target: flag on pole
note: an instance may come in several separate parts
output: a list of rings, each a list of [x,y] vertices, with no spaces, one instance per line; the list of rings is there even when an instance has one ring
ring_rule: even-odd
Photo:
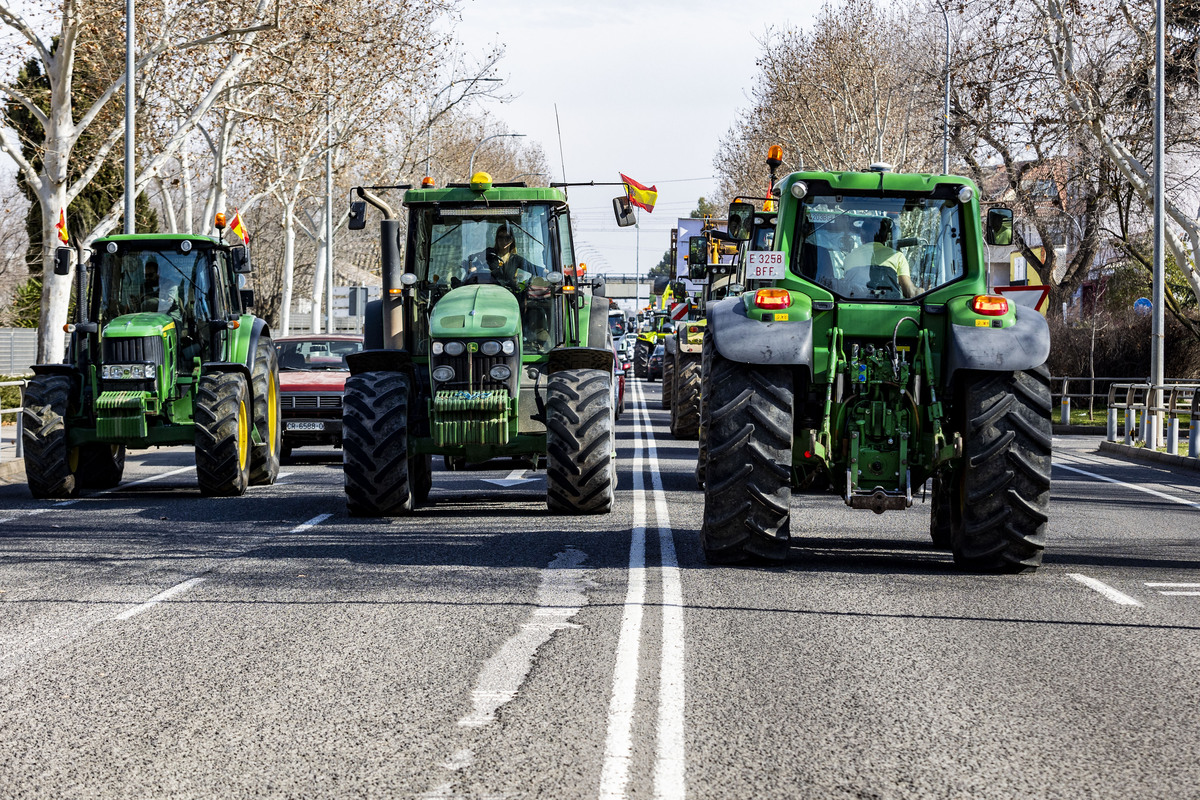
[[[235,213],[232,220],[229,225],[229,229],[242,240],[245,244],[249,245],[249,236],[240,217],[240,214],[236,208]]]
[[[58,232],[58,237],[63,244],[68,244],[68,235],[65,217],[65,209],[60,209],[60,219],[55,226]]]
[[[630,178],[622,173],[618,173],[625,186],[630,203],[651,213],[657,200],[657,191],[655,186],[647,187]]]

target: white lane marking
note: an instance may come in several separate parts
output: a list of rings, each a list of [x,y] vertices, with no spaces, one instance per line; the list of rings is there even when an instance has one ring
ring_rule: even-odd
[[[334,515],[331,513],[323,513],[299,525],[288,532],[288,534],[295,534],[303,532],[322,523]]]
[[[1117,604],[1141,607],[1142,603],[1131,597],[1098,580],[1082,574],[1070,573],[1069,577],[1087,586]]]
[[[57,508],[69,507],[83,500],[105,495],[145,483],[158,480],[190,470],[195,468],[189,466],[138,480],[112,488],[100,491],[85,497],[75,498],[54,503],[48,508],[32,509],[7,518],[0,519],[0,523],[5,523],[19,518],[42,514]]]
[[[579,568],[588,556],[584,552],[570,547],[558,554],[543,571],[537,594],[537,606],[518,632],[511,637],[485,662],[472,693],[473,710],[457,722],[462,727],[481,727],[493,722],[499,708],[514,699],[531,671],[538,650],[550,640],[556,632],[574,626],[569,622],[588,601],[586,590],[589,570]]]
[[[1200,510],[1200,503],[1185,500],[1148,488],[1125,482],[1055,461],[1052,466],[1075,472],[1099,480],[1119,485],[1185,506]]]
[[[657,741],[654,775],[654,797],[663,800],[681,800],[685,796],[684,721],[684,625],[681,580],[657,454],[655,440],[642,388],[639,384],[636,389],[638,415],[646,426],[638,426],[646,437],[647,459],[652,479],[660,551],[662,592],[662,648],[660,666]]]
[[[638,678],[638,664],[646,585],[646,508],[641,437],[635,434],[634,453],[632,463],[634,508],[632,522],[628,569],[627,589],[617,646],[611,698],[608,712],[605,751],[599,790],[599,800],[617,800],[625,797],[629,770],[632,759],[632,728]]]
[[[116,619],[125,620],[142,613],[171,598],[182,594],[205,580],[201,576],[184,581],[156,595],[140,605],[127,610],[117,615]]]
[[[1144,585],[1148,587],[1175,588],[1196,588],[1200,589],[1200,583],[1190,582],[1145,582]]]
[[[525,469],[514,469],[506,476],[505,480],[517,480],[521,479],[526,471]]]
[[[1200,596],[1200,591],[1159,591],[1158,594],[1168,596]]]

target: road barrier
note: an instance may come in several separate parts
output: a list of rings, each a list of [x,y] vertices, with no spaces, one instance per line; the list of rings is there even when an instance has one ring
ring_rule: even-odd
[[[1188,433],[1188,458],[1200,458],[1200,438],[1196,435],[1200,428],[1200,384],[1175,383],[1156,385],[1144,383],[1115,383],[1109,386],[1106,440],[1116,442],[1120,433],[1119,418],[1120,412],[1124,412],[1123,438],[1126,445],[1140,443],[1156,449],[1157,444],[1164,441],[1162,425],[1166,424],[1166,449],[1169,454],[1178,454],[1180,429],[1186,425]],[[1162,398],[1154,405],[1156,396]]]
[[[14,381],[0,382],[0,388],[4,387],[15,386],[20,388],[21,392],[22,403],[15,408],[9,409],[3,408],[3,401],[0,397],[0,424],[5,414],[16,414],[15,449],[15,458],[23,458],[23,407],[24,391],[29,381],[23,380]],[[4,460],[4,449],[0,446],[0,460]]]

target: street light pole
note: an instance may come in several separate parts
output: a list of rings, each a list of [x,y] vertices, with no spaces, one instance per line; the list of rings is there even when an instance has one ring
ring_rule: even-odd
[[[498,138],[521,138],[526,136],[523,134],[496,134],[484,138],[477,144],[470,157],[468,173],[468,181],[474,173],[474,162],[476,154],[481,146],[488,141]]]
[[[1152,389],[1150,394],[1151,406],[1159,409],[1162,405],[1162,386],[1164,379],[1164,333],[1165,321],[1164,306],[1165,260],[1164,199],[1165,192],[1164,141],[1165,116],[1164,102],[1165,0],[1155,0],[1156,25],[1155,34],[1155,89],[1153,163],[1154,173],[1152,323],[1150,378]],[[1160,438],[1162,415],[1160,411],[1148,412],[1145,447],[1156,450]]]
[[[124,234],[135,234],[135,211],[134,173],[135,139],[135,82],[134,77],[135,57],[135,0],[126,0],[126,42],[125,65],[126,69],[125,92],[125,132],[124,153],[125,157],[124,172]]]
[[[944,80],[945,90],[943,124],[943,161],[942,174],[949,174],[949,159],[948,155],[950,103],[950,34],[947,10],[944,4],[940,9],[944,17],[945,29],[945,75]]]
[[[427,121],[427,153],[425,165],[425,175],[429,175],[431,167],[432,141],[432,119],[434,115],[434,110],[441,95],[455,85],[461,83],[490,82],[502,82],[501,78],[467,78],[451,80],[447,85],[438,90],[431,101]]]

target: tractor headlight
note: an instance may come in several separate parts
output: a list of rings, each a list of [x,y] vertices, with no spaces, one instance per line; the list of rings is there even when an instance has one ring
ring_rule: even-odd
[[[431,351],[433,355],[441,355],[444,351],[445,348],[443,343],[439,341],[434,341],[431,347]]]
[[[101,379],[131,379],[135,380],[154,379],[156,375],[155,364],[107,364],[101,366]]]
[[[511,369],[506,365],[500,364],[492,367],[489,373],[490,377],[496,381],[507,381],[511,376]]]
[[[502,345],[502,352],[506,355],[511,355],[515,354],[516,350],[516,343],[512,340],[505,340]]]
[[[486,356],[497,356],[501,351],[501,346],[500,342],[494,341],[485,341],[480,346],[480,352]]]
[[[451,356],[461,356],[466,348],[462,342],[454,341],[445,344],[445,353]]]
[[[451,381],[455,377],[455,373],[452,367],[443,365],[435,368],[432,372],[432,377],[440,383]]]

